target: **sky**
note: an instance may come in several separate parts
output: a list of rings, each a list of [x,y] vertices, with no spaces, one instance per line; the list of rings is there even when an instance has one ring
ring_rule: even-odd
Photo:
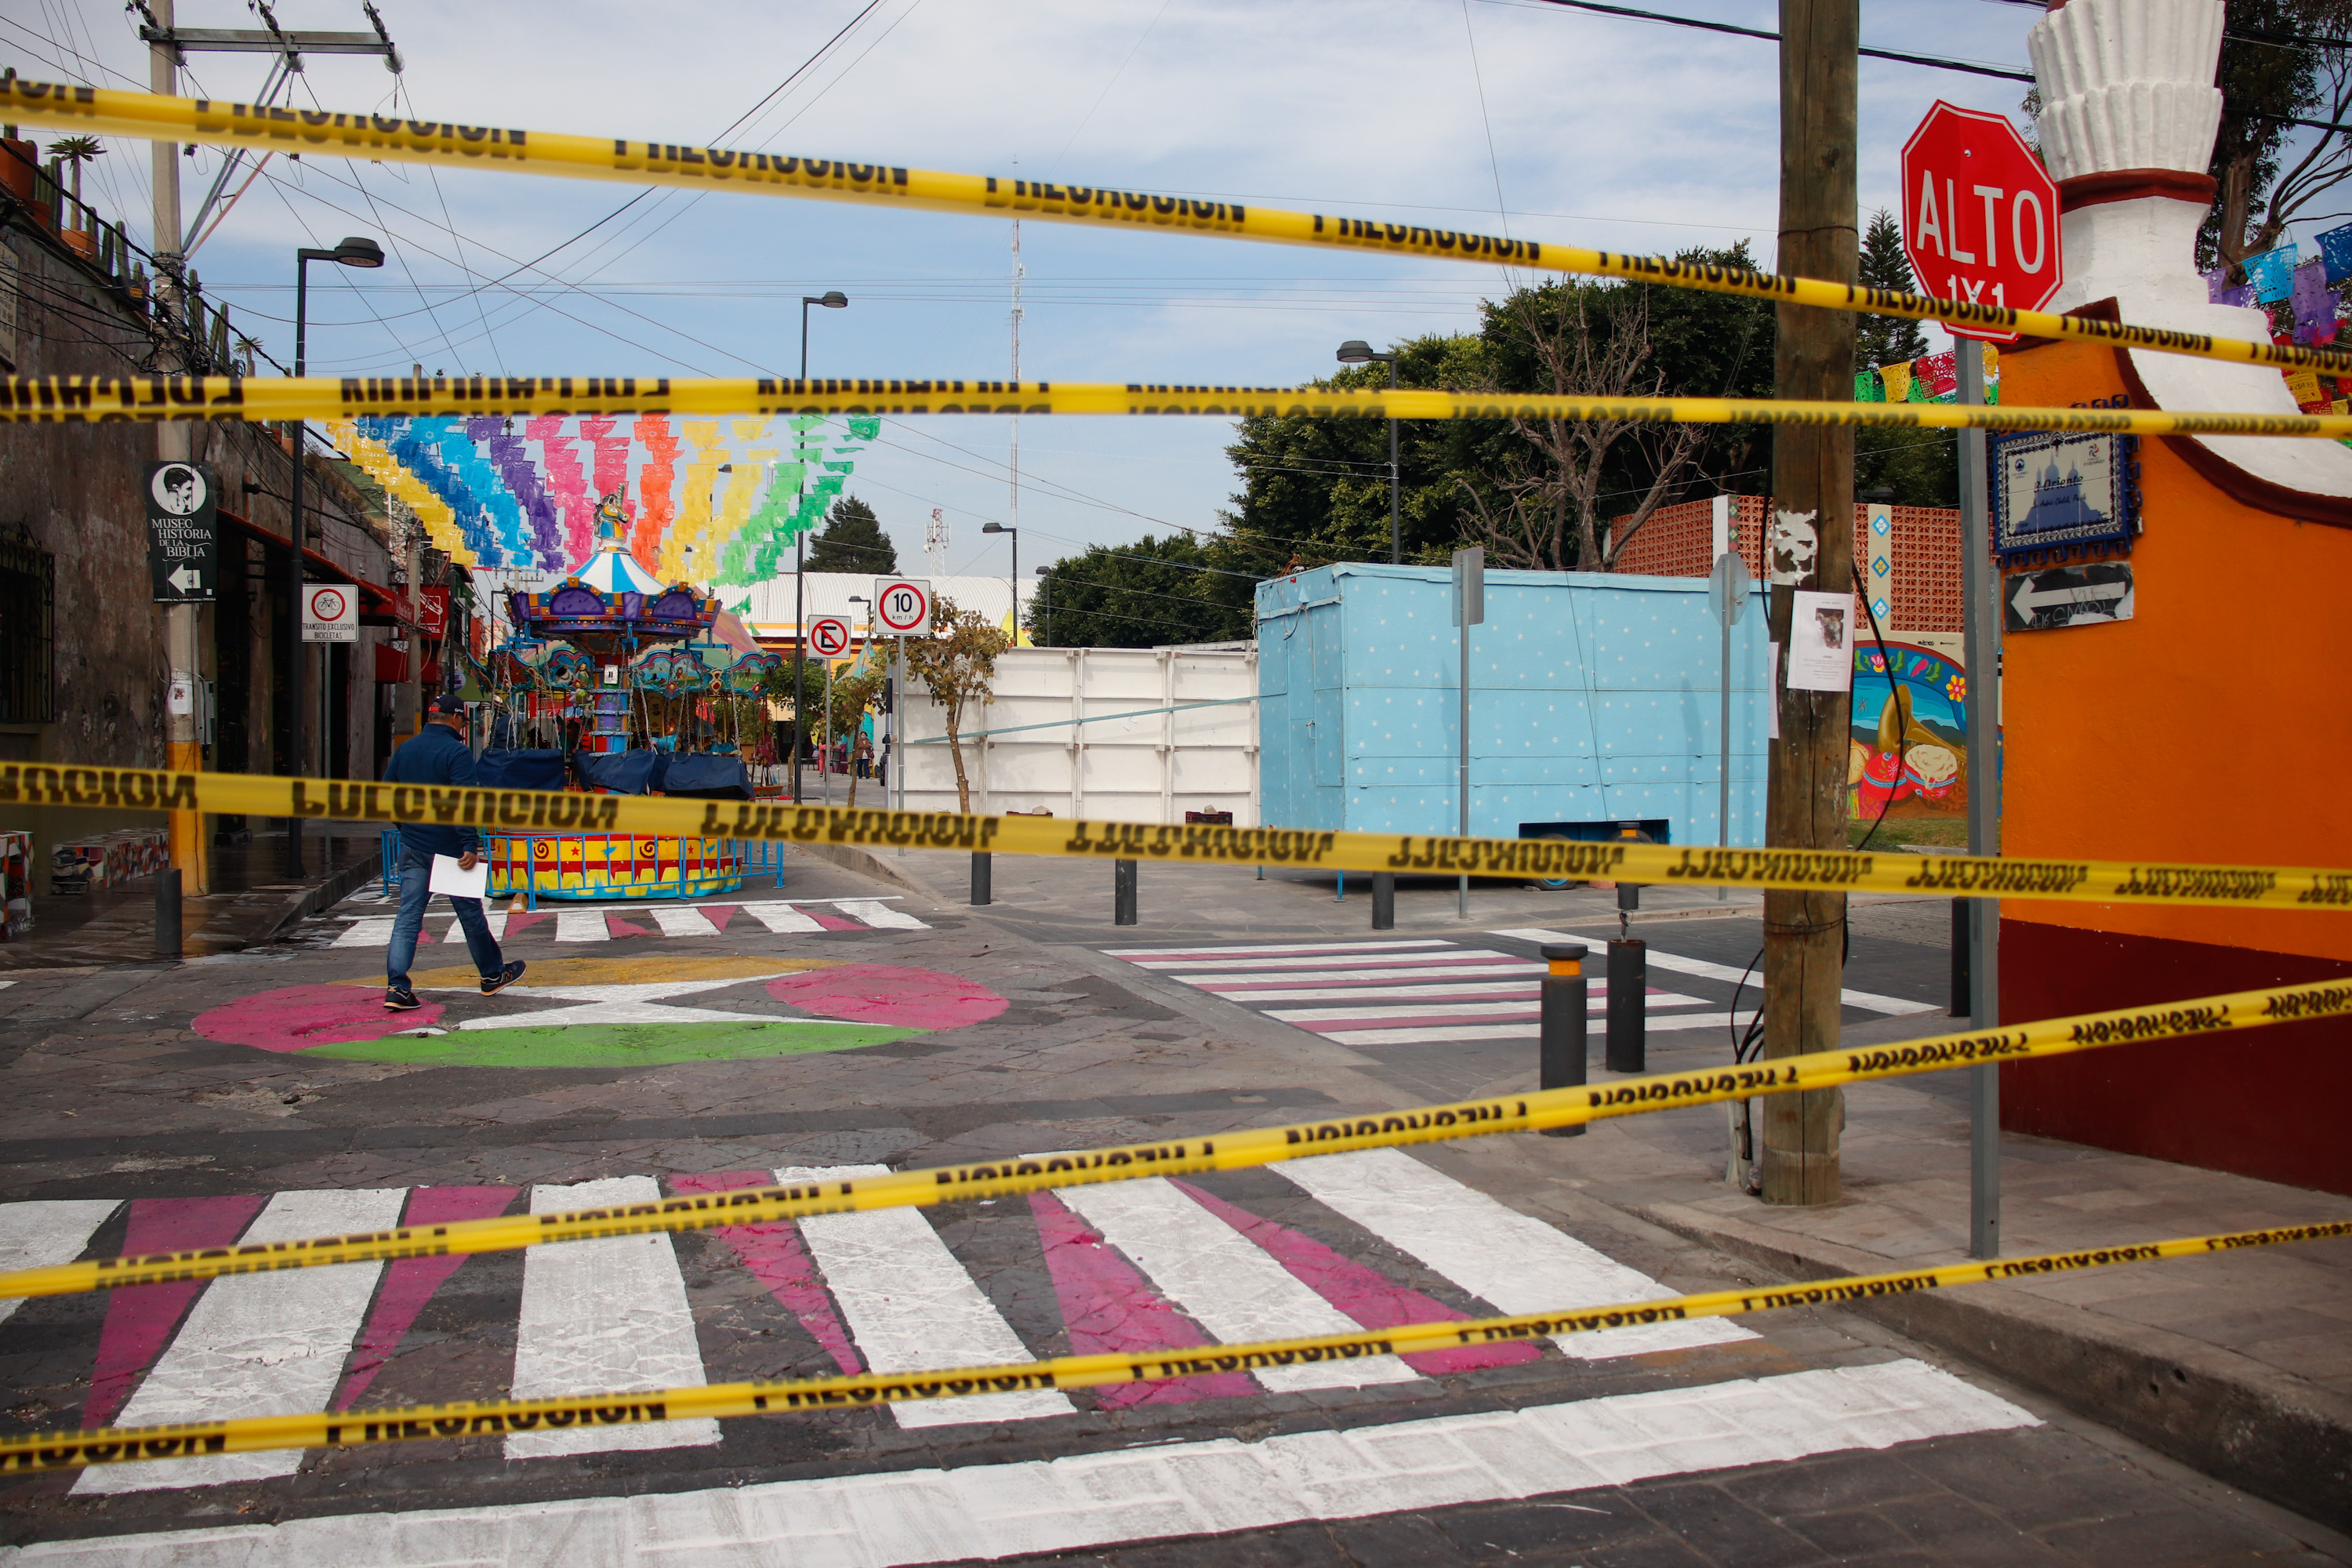
[[[1504,0],[773,0],[665,8],[589,0],[379,0],[405,69],[370,58],[309,56],[291,89],[296,105],[743,148],[1321,208],[1643,253],[1748,241],[1771,257],[1777,199],[1777,57],[1771,43]],[[408,166],[273,158],[192,258],[205,290],[277,360],[292,363],[293,250],[362,233],[383,241],[390,262],[374,273],[312,264],[308,339],[310,374],[793,374],[801,363],[803,297],[841,289],[850,306],[805,312],[813,375],[986,378],[1011,374],[1013,226],[998,220]],[[1028,379],[1296,384],[1332,370],[1337,344],[1475,329],[1479,303],[1510,286],[1497,268],[1026,223],[1019,371]],[[1227,420],[1026,418],[1019,426],[1021,573],[1088,544],[1214,527],[1236,489]],[[1006,572],[1007,542],[980,528],[1016,521],[1006,421],[889,420],[853,479],[916,570],[933,507],[949,521],[948,572]],[[26,75],[144,89],[148,57],[119,0],[0,0],[0,59]],[[1861,64],[1861,208],[1898,207],[1898,148],[1935,100],[2016,115],[2024,83],[1867,59]],[[1864,0],[1864,44],[2021,68],[2034,9],[1997,0]],[[143,242],[151,229],[147,148],[125,142],[89,166],[85,198]],[[192,55],[187,92],[245,100],[262,86],[268,56]],[[287,29],[365,29],[358,0],[275,0]],[[1646,8],[1772,29],[1771,0],[1657,0]],[[258,19],[237,0],[180,0],[182,26],[249,28]],[[182,161],[184,213],[192,218],[221,165],[210,148]]]

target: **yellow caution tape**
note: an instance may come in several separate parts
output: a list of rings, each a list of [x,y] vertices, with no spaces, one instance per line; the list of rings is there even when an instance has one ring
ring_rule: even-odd
[[[0,375],[0,423],[348,420],[362,416],[514,416],[575,414],[886,415],[889,416],[1120,415],[1444,420],[1604,420],[1656,423],[1811,425],[2344,438],[2352,437],[2352,416],[1689,397],[1624,399],[1511,393],[875,378],[677,378],[656,376],[244,378],[205,375]]]
[[[2352,1013],[2352,980],[2338,984],[2252,991],[1856,1049],[1830,1051],[1564,1089],[1066,1153],[682,1195],[644,1204],[415,1226],[343,1236],[103,1258],[0,1274],[0,1299],[46,1296],[335,1264],[491,1252],[593,1237],[709,1229],[817,1215],[995,1198],[1058,1187],[1265,1165],[1293,1158],[1587,1123],[1613,1117],[1967,1067],[2017,1061],[2143,1041],[2181,1037]]]
[[[1682,847],[1610,841],[1475,837],[1197,825],[1170,826],[749,802],[733,803],[520,789],[451,788],[270,776],[0,763],[0,805],[190,811],[366,822],[460,825],[503,832],[635,832],[753,840],[1234,865],[1687,885],[2281,909],[2352,910],[2352,870],[1874,853],[1825,849]]]
[[[1069,1355],[1027,1363],[904,1373],[868,1373],[800,1380],[767,1380],[530,1400],[491,1400],[0,1437],[0,1474],[286,1448],[369,1447],[401,1442],[871,1405],[1028,1390],[1067,1390],[1485,1345],[1633,1326],[1872,1300],[1932,1290],[2352,1235],[2349,1220],[1947,1265],[1538,1313],[1407,1324],[1361,1332],[1160,1351],[1143,1355]]]
[[[2074,339],[2230,361],[2352,374],[2352,352],[2220,338],[1730,268],[1336,215],[1286,211],[1213,199],[725,149],[152,95],[15,79],[0,83],[0,118],[123,137],[279,150],[374,161],[409,162],[700,190],[719,189],[969,215],[1122,226],[1606,276],[1795,304],[1955,323],[2033,337]]]

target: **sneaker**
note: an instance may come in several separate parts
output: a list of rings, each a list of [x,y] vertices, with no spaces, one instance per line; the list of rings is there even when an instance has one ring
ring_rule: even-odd
[[[483,995],[494,994],[512,984],[522,975],[527,966],[523,961],[509,961],[498,976],[486,978],[481,983],[480,991]]]
[[[422,1005],[412,990],[404,986],[401,987],[388,987],[383,996],[383,1006],[390,1011],[416,1010]]]

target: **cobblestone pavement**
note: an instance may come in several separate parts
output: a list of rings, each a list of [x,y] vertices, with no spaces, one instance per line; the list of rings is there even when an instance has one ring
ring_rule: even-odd
[[[0,1266],[645,1199],[814,1169],[924,1164],[1285,1122],[1468,1092],[1527,1070],[1515,994],[1470,1037],[1346,1038],[1462,1025],[1276,1016],[1320,1004],[1208,975],[1321,973],[1324,954],[1437,953],[1514,986],[1546,929],[1608,935],[1610,894],[1495,894],[1470,927],[1413,913],[1385,949],[1362,945],[1360,889],[1332,914],[1331,887],[1236,876],[1156,924],[1118,931],[1076,882],[1025,913],[1000,859],[1001,910],[975,911],[930,893],[938,866],[877,867],[891,881],[796,856],[782,882],[678,906],[509,911],[502,929],[523,984],[487,1000],[447,941],[419,951],[420,1011],[388,1016],[378,1003],[383,907],[362,893],[269,946],[181,963],[26,973],[0,991]],[[1863,1318],[1813,1311],[1144,1385],[803,1415],[174,1461],[0,1480],[0,1532],[24,1561],[233,1564],[1150,1563],[2278,1563],[2352,1561],[2345,1540]],[[26,1300],[0,1320],[8,1431],[1004,1361],[1077,1351],[1137,1350],[1636,1298],[1759,1279],[1753,1265],[1598,1195],[1591,1140],[1493,1139],[945,1206]],[[1925,916],[1895,912],[1856,939],[1856,1028],[1919,1027],[1942,973]],[[1741,918],[1692,906],[1681,971],[1653,966],[1660,1013],[1734,1013]],[[1411,995],[1332,1006],[1461,1005],[1463,996]],[[1662,1137],[1645,1157],[1690,1163]]]

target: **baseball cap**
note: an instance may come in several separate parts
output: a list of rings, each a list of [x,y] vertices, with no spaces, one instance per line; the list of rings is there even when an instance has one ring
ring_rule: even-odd
[[[467,711],[467,704],[461,695],[454,693],[446,693],[435,698],[429,706],[428,712],[434,715],[464,718]]]

